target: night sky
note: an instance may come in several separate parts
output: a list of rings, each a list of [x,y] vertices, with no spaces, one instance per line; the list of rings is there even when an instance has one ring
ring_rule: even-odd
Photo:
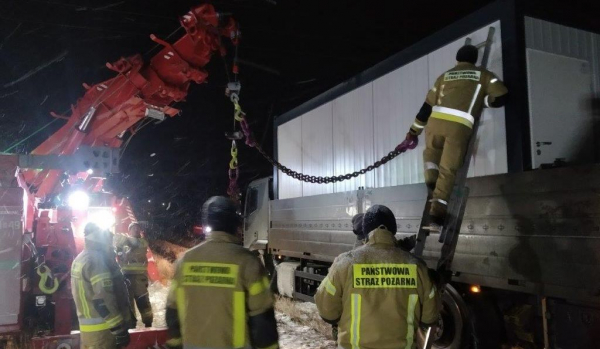
[[[239,52],[242,84],[241,102],[258,140],[268,152],[272,152],[272,123],[274,118],[486,4],[491,1],[364,1],[304,0],[231,0],[212,2],[218,11],[230,13],[240,22],[243,37]],[[0,12],[0,152],[19,142],[10,152],[30,152],[66,121],[51,118],[49,111],[69,114],[69,108],[84,92],[82,83],[94,84],[114,76],[104,65],[121,57],[141,53],[147,61],[157,50],[149,37],[152,32],[163,39],[172,34],[171,43],[185,32],[179,29],[178,18],[200,1],[100,0],[3,0]],[[121,159],[121,173],[110,179],[109,187],[117,193],[130,196],[139,219],[155,221],[165,235],[178,234],[189,229],[198,219],[201,205],[208,196],[226,194],[230,142],[222,135],[233,127],[233,107],[223,93],[227,80],[222,59],[215,56],[207,68],[210,75],[207,84],[191,86],[186,102],[175,105],[183,113],[159,124],[150,124],[132,138]],[[256,151],[240,145],[241,187],[252,180],[270,175],[273,169]],[[600,13],[598,1],[570,1],[568,6],[590,13]],[[542,12],[549,3],[537,1]]]

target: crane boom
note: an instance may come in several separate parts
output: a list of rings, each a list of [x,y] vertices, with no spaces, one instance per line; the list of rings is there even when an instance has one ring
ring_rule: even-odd
[[[54,154],[65,155],[73,154],[80,145],[120,147],[124,133],[146,117],[152,117],[160,119],[177,115],[179,111],[169,105],[185,99],[191,82],[198,84],[206,81],[208,74],[203,68],[210,60],[214,52],[224,56],[226,51],[222,44],[222,37],[229,38],[236,47],[240,37],[237,23],[231,18],[224,18],[208,3],[193,8],[186,14],[180,18],[180,23],[187,33],[172,44],[164,41],[153,35],[149,37],[163,48],[146,63],[140,54],[120,59],[113,63],[106,63],[107,67],[117,73],[115,77],[91,86],[83,84],[87,91],[71,108],[71,115],[68,117],[52,114],[56,117],[68,118],[67,123],[35,149],[31,154],[42,155]],[[25,170],[22,175],[29,186],[35,188],[35,197],[42,198],[53,192],[61,172],[57,170]]]

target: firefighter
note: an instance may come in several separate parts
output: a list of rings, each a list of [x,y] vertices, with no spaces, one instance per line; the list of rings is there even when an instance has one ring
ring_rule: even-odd
[[[148,274],[147,270],[148,264],[147,256],[148,242],[143,236],[141,226],[136,222],[132,222],[128,228],[128,236],[120,234],[115,234],[114,238],[114,242],[117,253],[117,259],[125,276],[128,289],[132,323],[130,324],[130,328],[136,328],[135,306],[136,304],[145,327],[151,327],[153,320],[153,314],[149,298],[148,287]]]
[[[130,342],[127,324],[128,316],[128,301],[123,279],[119,269],[114,260],[111,241],[112,236],[109,231],[100,229],[95,223],[89,223],[84,227],[85,245],[84,249],[73,261],[71,271],[71,288],[77,311],[80,331],[81,347],[85,349],[112,349],[126,347]]]
[[[353,232],[356,236],[356,240],[354,246],[354,248],[360,247],[366,243],[366,236],[363,234],[362,223],[364,215],[363,213],[358,213],[360,214],[357,214],[352,218]]]
[[[439,230],[444,222],[448,203],[458,169],[462,166],[471,135],[474,120],[480,117],[483,107],[497,108],[503,106],[508,90],[500,79],[494,74],[483,68],[475,66],[478,58],[478,49],[470,44],[459,49],[456,55],[457,65],[438,77],[433,87],[428,93],[426,99],[408,133],[406,138],[415,140],[425,128],[426,147],[424,151],[425,181],[429,189],[430,211],[430,227],[434,230]]]
[[[242,224],[242,218],[237,212],[237,206],[231,199],[224,197],[212,197],[203,205],[202,212],[203,231],[209,232],[206,241],[186,252],[177,263],[175,274],[167,300],[166,319],[169,332],[168,346],[172,348],[278,348],[278,335],[269,280],[265,269],[259,259],[241,245],[241,240],[235,235]]]
[[[353,233],[358,237],[353,247],[355,248],[359,247],[367,243],[368,238],[363,232],[363,220],[364,214],[360,213],[355,215],[352,219],[353,229]],[[412,250],[416,244],[416,235],[412,235],[396,241],[396,246],[408,252]]]
[[[342,254],[336,258],[327,275],[318,288],[314,298],[320,315],[325,321],[339,324],[338,348],[413,348],[415,333],[419,325],[428,327],[438,321],[441,304],[440,296],[428,273],[427,266],[419,259],[397,247],[394,236],[396,232],[396,223],[394,215],[386,206],[374,205],[366,213],[363,220],[364,231],[369,233],[366,245]]]

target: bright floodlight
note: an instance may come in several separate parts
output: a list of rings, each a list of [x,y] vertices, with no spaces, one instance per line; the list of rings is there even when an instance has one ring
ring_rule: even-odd
[[[206,233],[210,233],[212,230],[213,229],[209,226],[205,226],[207,227],[204,227],[204,232]]]
[[[69,197],[68,198],[68,204],[72,209],[77,210],[84,210],[88,208],[89,204],[89,197],[85,192],[81,191],[76,191],[72,193],[71,193]]]
[[[87,172],[86,170],[87,174],[92,175],[94,171],[92,171],[94,170],[90,168],[89,170],[88,168]]]
[[[115,223],[115,217],[111,210],[101,210],[90,214],[88,221],[96,224],[99,228],[103,229],[110,229]]]

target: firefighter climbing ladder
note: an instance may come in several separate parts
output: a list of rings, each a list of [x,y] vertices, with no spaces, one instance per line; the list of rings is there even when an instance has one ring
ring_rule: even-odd
[[[465,156],[463,165],[457,173],[451,197],[448,204],[448,208],[446,218],[441,230],[438,241],[442,244],[440,258],[437,264],[437,271],[442,275],[450,275],[452,262],[459,235],[466,206],[469,194],[469,189],[466,185],[466,181],[479,125],[480,117],[474,120],[472,135]],[[428,197],[423,213],[416,244],[414,251],[415,255],[422,257],[427,237],[431,232],[427,229],[430,205],[430,197]],[[479,49],[484,46],[484,52],[481,63],[481,67],[486,68],[488,61],[495,31],[495,27],[490,27],[488,33],[486,41],[474,46]],[[434,330],[430,327],[426,334],[423,349],[430,349],[434,341],[429,337]],[[467,37],[465,45],[471,44],[471,39]]]

